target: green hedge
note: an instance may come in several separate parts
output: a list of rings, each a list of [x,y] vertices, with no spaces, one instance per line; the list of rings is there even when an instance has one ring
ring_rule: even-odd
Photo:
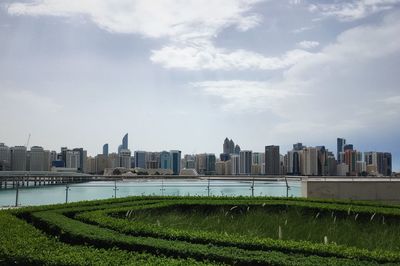
[[[0,211],[0,265],[183,265],[204,265],[206,264],[190,259],[185,260],[181,259],[174,259],[161,256],[155,256],[144,253],[130,252],[119,250],[115,248],[107,249],[100,249],[84,246],[72,246],[58,241],[57,238],[51,238],[47,237],[34,227],[30,225],[6,211]]]
[[[394,252],[378,250],[371,251],[359,248],[342,246],[330,244],[329,245],[313,243],[305,241],[278,240],[266,238],[250,238],[243,236],[233,236],[208,232],[192,230],[188,231],[169,228],[161,228],[157,226],[145,224],[111,216],[120,215],[130,210],[144,210],[150,208],[160,208],[171,207],[175,205],[186,205],[191,206],[194,204],[202,205],[206,204],[211,205],[218,205],[225,204],[231,206],[245,203],[250,205],[287,207],[288,206],[302,207],[314,210],[322,210],[348,213],[348,208],[341,205],[314,203],[306,204],[303,202],[288,202],[276,200],[267,201],[253,200],[236,201],[228,200],[217,200],[211,201],[195,200],[184,200],[179,203],[175,201],[147,206],[141,206],[112,209],[108,209],[101,211],[88,212],[77,215],[76,218],[85,222],[116,230],[122,233],[139,236],[148,236],[166,239],[177,239],[197,243],[211,243],[216,245],[229,246],[233,246],[245,249],[256,250],[275,250],[285,252],[308,254],[309,255],[313,254],[321,256],[333,256],[345,258],[355,258],[374,261],[385,262],[400,262],[400,254]],[[353,210],[362,213],[370,214],[375,212],[377,207],[353,206]]]

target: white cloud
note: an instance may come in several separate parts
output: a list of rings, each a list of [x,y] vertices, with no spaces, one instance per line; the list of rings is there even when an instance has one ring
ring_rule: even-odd
[[[255,69],[272,70],[285,68],[294,64],[304,59],[311,54],[303,50],[295,50],[289,51],[285,54],[279,57],[266,57],[261,54],[243,50],[237,50],[231,51],[213,46],[212,42],[200,42],[202,43],[193,42],[189,44],[166,46],[159,50],[152,51],[151,61],[160,64],[167,68],[179,68],[191,70],[199,70],[204,69],[213,70],[222,69],[226,70],[239,69]]]
[[[291,135],[307,136],[307,132],[331,132],[333,137],[338,134],[350,134],[373,127],[389,127],[400,118],[398,83],[394,82],[397,77],[388,75],[389,65],[385,65],[381,61],[396,60],[400,54],[400,23],[395,23],[400,18],[400,14],[393,14],[386,17],[380,25],[359,26],[346,31],[338,36],[336,42],[325,47],[319,52],[308,56],[306,60],[302,60],[290,67],[285,72],[282,79],[268,82],[234,81],[204,82],[196,86],[203,90],[204,95],[218,97],[223,100],[222,109],[229,111],[234,110],[272,113],[280,117],[279,123],[271,123],[270,131],[276,136]],[[389,85],[382,85],[388,79]]]
[[[293,33],[298,34],[303,32],[306,31],[313,29],[315,27],[309,26],[307,27],[302,27],[292,30]]]
[[[307,49],[312,49],[318,47],[320,43],[316,41],[302,41],[297,44],[300,48]]]
[[[254,14],[247,14],[250,8],[260,0],[231,0],[209,1],[205,5],[205,2],[200,0],[188,0],[184,1],[170,0],[151,1],[145,0],[109,0],[105,1],[91,0],[70,1],[58,0],[40,0],[30,3],[14,3],[9,5],[8,12],[14,15],[31,15],[36,16],[41,15],[66,17],[77,16],[84,16],[101,28],[111,32],[122,33],[137,33],[147,37],[159,38],[160,37],[169,37],[179,39],[183,39],[197,37],[207,37],[214,36],[220,30],[229,26],[235,26],[242,30],[246,30],[257,25],[260,18]]]
[[[274,112],[278,106],[280,101],[288,97],[297,97],[303,95],[295,91],[295,87],[286,85],[285,90],[267,82],[248,81],[240,80],[230,80],[228,81],[209,81],[190,83],[191,87],[202,90],[205,95],[216,96],[223,99],[221,106],[223,110],[231,112],[257,111],[268,109]]]
[[[396,5],[400,3],[400,0],[354,0],[350,1],[345,1],[339,2],[332,4],[320,4],[322,3],[308,5],[311,12],[316,12],[321,14],[321,15],[330,17],[331,16],[336,18],[342,21],[351,21],[363,18],[381,11],[386,10],[392,9]]]
[[[169,43],[158,50],[152,50],[151,61],[167,68],[178,68],[190,70],[196,70],[207,69],[211,70],[256,69],[270,70],[286,68],[307,57],[309,53],[303,50],[295,50],[289,51],[279,56],[267,57],[257,53],[240,49],[231,51],[214,46],[213,41],[220,31],[228,27],[234,26],[240,31],[246,31],[258,25],[262,19],[259,15],[250,12],[254,5],[263,0],[227,0],[211,1],[193,0],[182,1],[174,0],[164,0],[156,1],[138,0],[134,1],[128,0],[108,1],[86,0],[75,1],[53,0],[40,0],[32,3],[15,3],[8,6],[8,13],[15,15],[42,15],[68,17],[83,16],[105,30],[118,33],[133,33],[152,38],[167,38]]]

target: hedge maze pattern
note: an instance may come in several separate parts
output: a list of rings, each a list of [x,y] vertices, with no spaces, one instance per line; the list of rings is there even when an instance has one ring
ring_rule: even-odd
[[[396,206],[387,206],[374,203],[308,200],[292,198],[252,198],[242,197],[238,198],[174,197],[131,197],[118,199],[24,208],[14,210],[0,211],[0,264],[5,265],[15,264],[20,265],[400,265],[400,253],[380,250],[372,251],[359,248],[328,244],[254,237],[213,233],[196,229],[190,230],[183,230],[143,223],[127,218],[139,211],[180,208],[191,208],[198,205],[205,209],[223,205],[229,208],[283,208],[294,207],[324,213],[334,212],[345,215],[351,212],[357,212],[361,217],[382,216],[395,219],[400,218],[400,208]]]

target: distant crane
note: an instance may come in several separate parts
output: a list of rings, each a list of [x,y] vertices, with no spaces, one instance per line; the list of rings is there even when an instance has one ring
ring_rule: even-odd
[[[27,141],[25,145],[25,146],[28,150],[29,141],[30,143],[31,134],[29,133]]]

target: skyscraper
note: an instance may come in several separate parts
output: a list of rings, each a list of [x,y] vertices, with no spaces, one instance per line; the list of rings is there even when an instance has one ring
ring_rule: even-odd
[[[313,147],[308,147],[303,149],[302,160],[302,164],[303,175],[318,175],[318,149]]]
[[[127,150],[125,149],[128,149],[128,133],[126,133],[123,138],[122,140],[122,144],[120,145],[119,145],[118,149],[118,153],[121,153],[119,152],[123,149]]]
[[[104,156],[108,156],[109,154],[109,144],[107,143],[108,144],[104,144],[103,147],[103,154]]]
[[[181,161],[181,151],[176,150],[172,150],[170,151],[171,157],[171,163],[174,176],[175,175],[179,175],[181,166],[180,167]]]
[[[280,173],[280,157],[279,146],[269,145],[271,146],[265,146],[265,174],[268,175],[279,175]]]
[[[119,156],[120,158],[120,166],[129,169],[131,166],[131,151],[128,149],[122,149],[120,152]]]
[[[252,151],[246,150],[242,150],[244,151],[240,151],[239,158],[240,156],[240,162],[239,173],[242,174],[246,175],[251,174],[252,158]]]
[[[144,151],[135,151],[134,155],[135,157],[135,167],[140,168],[146,169],[146,152]]]
[[[45,156],[44,150],[42,147],[36,146],[32,146],[30,152],[29,171],[44,171],[44,154]]]
[[[234,175],[239,175],[240,171],[240,156],[236,154],[235,154],[231,156],[231,174]]]
[[[4,143],[0,143],[0,171],[7,171],[11,169],[11,154],[10,150],[8,146],[4,145]]]
[[[11,167],[12,171],[24,171],[26,170],[27,154],[27,148],[24,146],[17,146],[10,148],[11,156]]]
[[[342,138],[337,138],[337,158],[336,158],[338,162],[341,162],[342,161],[341,154],[339,153],[344,152],[344,147],[346,144],[346,139]]]
[[[171,158],[170,153],[166,151],[162,151],[160,154],[160,157],[161,169],[171,169]]]
[[[241,150],[240,146],[237,144],[236,145],[234,149],[234,154],[239,154]]]
[[[230,142],[228,138],[227,137],[224,141],[223,148],[223,153],[225,154],[229,154],[230,152]]]

